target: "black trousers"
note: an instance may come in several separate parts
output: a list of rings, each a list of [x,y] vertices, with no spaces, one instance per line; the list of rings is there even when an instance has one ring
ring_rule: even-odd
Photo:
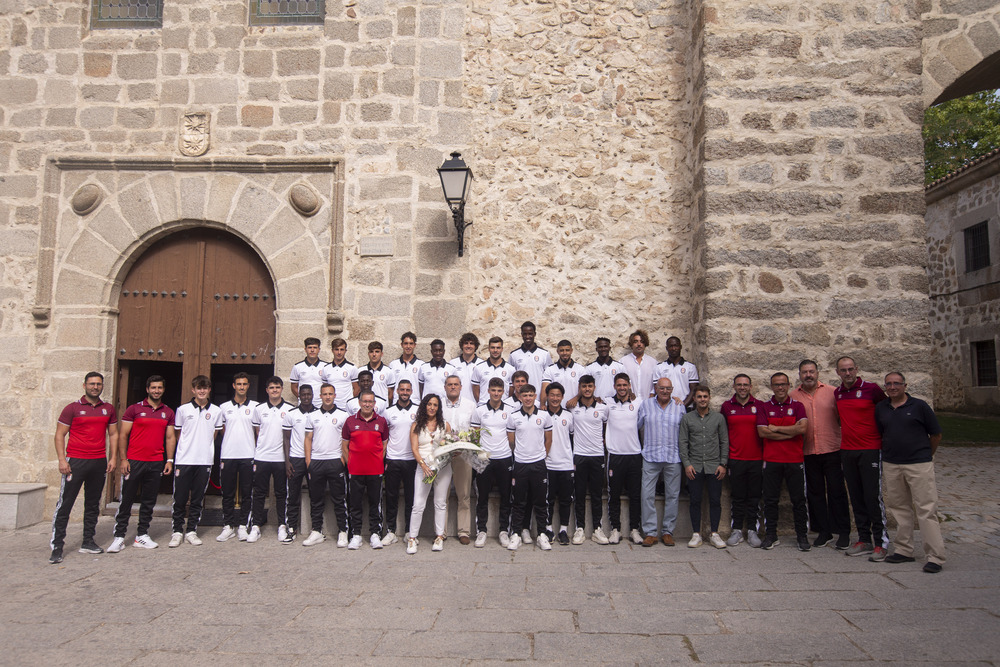
[[[519,533],[530,526],[530,518],[533,510],[537,526],[542,530],[545,524],[546,510],[547,484],[548,480],[545,460],[531,463],[514,463],[512,478],[513,501],[512,508],[512,529],[514,533]]]
[[[763,470],[763,487],[765,526],[766,536],[777,538],[778,507],[782,482],[786,485],[792,506],[795,531],[798,539],[807,539],[808,529],[808,514],[805,493],[804,463],[785,463],[765,462]]]
[[[629,522],[628,531],[641,528],[641,494],[642,472],[642,454],[609,454],[608,467],[608,511],[610,528],[622,531],[621,520],[621,495],[624,490],[628,498],[629,506]]]
[[[859,541],[885,547],[889,546],[885,531],[885,513],[881,489],[881,450],[841,450],[841,458],[844,476],[857,529]]]
[[[82,487],[84,492],[83,541],[94,539],[100,508],[100,502],[106,476],[107,462],[106,458],[94,459],[66,458],[71,470],[69,475],[62,475],[60,490],[53,519],[53,526],[50,547],[54,549],[64,547],[67,525],[74,503]]]
[[[808,455],[804,456],[807,496],[811,528],[820,533],[839,534],[849,534],[851,529],[847,494],[841,460],[840,450],[823,454]]]
[[[250,519],[250,526],[259,526],[264,523],[265,513],[265,505],[269,490],[273,480],[276,509],[276,515],[279,521],[286,517],[287,478],[285,462],[261,461],[254,460],[253,465],[253,486]]]
[[[220,464],[220,472],[222,496],[223,523],[227,526],[249,525],[253,479],[253,459],[221,459]],[[237,490],[240,492],[239,513],[236,512],[236,500]]]
[[[731,529],[735,531],[741,531],[745,528],[757,532],[761,532],[760,504],[762,495],[762,477],[763,463],[759,460],[754,461],[736,460],[731,459],[728,464],[731,490]]]
[[[298,457],[290,457],[289,460],[292,466],[292,475],[286,477],[287,500],[284,517],[286,527],[298,533],[300,527],[301,497],[303,482],[307,475],[305,459]]]
[[[603,507],[602,503],[604,490],[607,486],[607,478],[604,457],[575,455],[574,459],[575,469],[575,507],[576,527],[586,529],[586,503],[588,492],[590,497],[592,524],[595,530],[601,526],[603,515]]]
[[[115,536],[125,538],[134,502],[138,496],[140,502],[139,516],[136,535],[146,535],[150,525],[164,469],[164,461],[143,461],[129,460],[130,474],[123,479],[119,509],[116,514]]]
[[[701,532],[701,521],[702,517],[701,504],[704,487],[708,489],[710,513],[710,526],[711,532],[718,532],[721,515],[721,501],[722,481],[716,478],[714,473],[696,473],[693,480],[687,479],[686,474],[682,473],[687,481],[689,493],[689,506],[691,522],[694,532]]]
[[[312,530],[322,532],[326,495],[328,487],[333,503],[339,531],[346,532],[349,528],[346,500],[347,486],[347,474],[342,460],[338,458],[329,460],[313,460],[309,466],[307,475],[311,508]]]
[[[548,483],[547,516],[546,527],[551,527],[550,538],[554,532],[558,532],[553,525],[554,509],[558,504],[560,525],[569,525],[570,513],[574,500],[575,483],[573,470],[548,470]]]
[[[400,485],[403,489],[405,531],[403,535],[409,535],[410,519],[413,504],[415,477],[417,465],[415,460],[403,460],[385,459],[384,483],[385,489],[385,526],[387,531],[396,533],[399,507]]]
[[[175,467],[174,474],[172,521],[172,532],[189,532],[196,531],[201,517],[205,492],[209,483],[212,466],[196,465],[180,465]],[[185,513],[187,518],[187,526],[185,531]]]
[[[349,537],[361,534],[363,527],[363,503],[366,498],[369,505],[369,518],[368,533],[381,536],[382,512],[382,475],[350,475],[348,499],[349,505]]]
[[[487,532],[489,496],[495,487],[499,494],[499,504],[498,531],[511,533],[512,481],[514,463],[512,455],[504,458],[491,459],[486,469],[476,477],[477,496],[476,513],[477,532]]]

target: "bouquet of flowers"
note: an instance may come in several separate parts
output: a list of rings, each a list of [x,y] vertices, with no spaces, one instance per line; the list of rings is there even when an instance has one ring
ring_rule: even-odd
[[[445,435],[444,444],[434,449],[432,453],[434,461],[430,466],[435,472],[445,465],[456,455],[463,457],[477,473],[483,472],[489,464],[489,453],[481,448],[480,441],[482,430],[473,429]],[[428,477],[423,480],[428,483]]]

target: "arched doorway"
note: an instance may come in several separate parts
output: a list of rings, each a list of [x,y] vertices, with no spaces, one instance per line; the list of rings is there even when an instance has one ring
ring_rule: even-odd
[[[273,374],[276,325],[274,284],[266,266],[254,250],[241,239],[223,230],[196,228],[175,233],[154,243],[139,257],[124,279],[119,304],[116,353],[118,374],[115,398],[119,412],[145,396],[145,380],[154,373],[166,378],[165,402],[172,408],[191,398],[190,382],[196,375],[208,375],[213,381],[212,402],[219,403],[231,398],[232,375],[240,371],[247,372],[251,380],[251,398],[264,401],[264,382]],[[111,490],[111,498],[117,497],[117,482]],[[169,491],[169,480],[165,481],[163,492]]]

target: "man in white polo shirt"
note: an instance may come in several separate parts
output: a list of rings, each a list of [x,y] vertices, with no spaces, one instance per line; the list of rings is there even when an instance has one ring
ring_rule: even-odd
[[[297,397],[300,387],[308,385],[312,390],[315,407],[319,406],[319,387],[323,381],[323,372],[328,363],[318,358],[321,344],[319,338],[309,337],[304,340],[305,358],[293,365],[289,377],[290,385],[293,395]]]
[[[436,394],[443,401],[445,380],[450,376],[455,374],[457,369],[444,359],[445,351],[445,345],[443,341],[435,338],[430,345],[431,355],[431,360],[424,363],[419,372],[420,391],[421,397],[431,394]]]
[[[214,443],[216,431],[222,429],[222,412],[219,407],[210,403],[211,381],[207,376],[199,375],[192,380],[193,400],[178,407],[175,413],[175,430],[179,432],[175,458],[172,519],[172,534],[168,546],[172,548],[178,547],[184,540],[193,545],[201,545],[202,541],[196,533],[201,517],[204,498],[213,466],[215,450]],[[185,531],[185,517],[187,522]]]
[[[529,383],[521,387],[522,408],[510,416],[507,427],[508,441],[514,452],[512,524],[513,531],[507,548],[516,551],[522,541],[520,534],[530,523],[530,515],[533,508],[539,531],[536,542],[541,550],[551,550],[551,543],[542,528],[546,520],[547,474],[545,459],[552,445],[552,427],[550,414],[535,407],[536,389]]]
[[[287,528],[286,539],[281,541],[288,544],[294,540],[300,529],[301,499],[302,486],[307,474],[304,450],[305,429],[310,413],[317,409],[313,403],[312,388],[303,386],[299,391],[299,405],[287,412],[282,422],[282,435],[285,459],[287,499],[284,522]]]
[[[449,362],[455,369],[455,374],[461,379],[462,387],[462,397],[473,401],[477,401],[474,390],[476,369],[485,362],[476,355],[480,344],[478,337],[469,331],[461,335],[459,342],[461,354]]]
[[[609,412],[609,404],[598,402],[595,393],[595,378],[589,374],[580,377],[578,401],[572,411],[574,426],[573,457],[575,472],[575,505],[576,529],[571,540],[574,545],[582,545],[585,539],[586,515],[586,499],[589,492],[593,531],[591,538],[596,544],[607,545],[609,541],[602,528],[603,512],[603,496],[607,483],[605,464],[605,439],[604,434]]]
[[[372,375],[372,384],[369,389],[378,397],[382,397],[388,406],[394,402],[394,391],[396,379],[395,374],[390,367],[382,363],[383,349],[382,343],[378,341],[371,341],[368,346],[369,363],[355,369],[352,381],[352,389],[355,399],[363,389],[360,386],[358,379],[360,372],[367,371]]]
[[[478,498],[476,511],[477,529],[475,547],[485,547],[487,532],[489,495],[495,487],[499,495],[499,511],[498,520],[500,545],[504,547],[509,546],[511,503],[511,485],[513,469],[513,457],[506,430],[510,412],[502,400],[508,384],[503,379],[495,377],[489,380],[487,404],[479,405],[470,425],[480,430],[480,445],[491,457],[486,469],[476,477]]]
[[[332,385],[324,384],[321,388],[321,408],[309,414],[305,427],[304,456],[308,474],[312,526],[310,534],[303,542],[303,546],[311,546],[324,542],[323,525],[326,493],[328,488],[332,499],[338,526],[338,547],[346,547],[348,543],[348,517],[346,500],[347,486],[346,466],[343,460],[342,443],[342,428],[348,417],[348,413],[336,407],[335,390]]]
[[[364,369],[359,372],[356,376],[359,391],[373,391],[373,375],[371,371]],[[352,415],[356,415],[360,409],[360,400],[358,395],[348,400],[345,411]],[[383,415],[389,404],[386,398],[375,393],[376,410],[377,414]]]
[[[353,386],[353,380],[356,369],[355,365],[346,359],[347,341],[341,338],[336,338],[331,341],[333,360],[324,366],[322,373],[322,382],[333,386],[336,394],[336,406],[342,410],[346,410],[348,400],[354,397]],[[314,395],[319,396],[319,389],[315,388]],[[319,402],[314,400],[314,404],[319,408]]]
[[[618,544],[625,529],[621,521],[621,495],[624,489],[628,497],[629,507],[629,519],[628,534],[635,545],[643,542],[640,532],[640,507],[642,472],[642,457],[638,431],[638,416],[642,398],[629,399],[632,389],[627,373],[621,373],[615,378],[616,396],[608,405],[609,411],[607,424],[608,474],[608,513],[611,532],[608,538],[610,543]]]
[[[286,542],[288,537],[287,528],[284,519],[286,512],[287,478],[283,445],[283,419],[295,407],[282,399],[283,382],[279,376],[272,376],[266,382],[267,401],[259,404],[254,410],[252,421],[256,442],[253,464],[253,486],[250,519],[251,526],[247,541],[251,543],[259,540],[265,515],[265,504],[273,479],[279,542]]]
[[[542,397],[547,396],[547,388],[552,383],[559,383],[564,389],[561,407],[566,409],[568,401],[576,397],[580,378],[584,373],[584,367],[572,360],[573,346],[569,340],[563,339],[557,345],[557,351],[558,361],[546,368],[543,374],[542,387]]]
[[[405,536],[409,534],[411,513],[414,495],[415,476],[417,464],[412,451],[410,433],[419,406],[411,401],[412,385],[409,379],[404,378],[398,381],[396,388],[397,402],[384,411],[384,416],[389,426],[389,436],[386,454],[384,478],[386,504],[385,502],[386,535],[381,539],[383,546],[388,546],[398,541],[396,534],[400,485],[403,485],[404,503]]]
[[[625,367],[620,362],[613,359],[610,354],[611,344],[609,339],[605,337],[598,337],[595,342],[595,347],[597,355],[596,359],[585,368],[585,372],[594,378],[595,386],[594,395],[607,402],[615,396],[614,379],[617,374],[625,371]]]
[[[528,383],[537,388],[541,388],[542,377],[546,368],[552,364],[552,359],[550,353],[535,343],[536,329],[534,323],[527,321],[521,325],[520,331],[523,343],[520,347],[510,353],[510,363],[518,370],[528,373]]]
[[[421,400],[419,389],[419,368],[425,363],[415,356],[415,349],[418,337],[412,332],[402,334],[400,342],[402,353],[398,359],[394,359],[389,365],[394,374],[397,383],[404,378],[411,382],[411,392],[410,401],[419,405]]]
[[[552,424],[552,443],[546,458],[548,481],[547,514],[546,529],[549,540],[556,539],[562,546],[570,543],[568,532],[569,517],[574,498],[574,465],[572,439],[574,431],[573,415],[562,407],[563,398],[565,394],[563,387],[560,382],[552,382],[547,389],[547,408]],[[557,503],[559,510],[559,531],[555,532],[554,513]]]
[[[253,461],[255,446],[253,423],[253,413],[259,403],[248,398],[249,378],[245,372],[237,372],[233,379],[234,398],[221,405],[224,430],[221,446],[220,463],[220,474],[222,491],[223,529],[216,540],[222,543],[237,535],[240,541],[247,541],[253,479]],[[236,512],[236,496],[239,491],[239,513]]]
[[[477,399],[478,405],[483,405],[490,400],[489,385],[492,378],[498,378],[504,382],[503,396],[508,397],[512,377],[516,369],[503,358],[503,339],[497,336],[490,338],[488,345],[489,355],[484,362],[476,366],[473,379],[474,384],[473,392]]]
[[[684,359],[680,354],[682,347],[680,339],[675,336],[670,336],[666,342],[667,359],[658,365],[654,377],[654,382],[663,377],[670,379],[673,387],[672,397],[680,400],[690,410],[694,399],[693,388],[699,384],[699,377],[697,369],[694,364]]]

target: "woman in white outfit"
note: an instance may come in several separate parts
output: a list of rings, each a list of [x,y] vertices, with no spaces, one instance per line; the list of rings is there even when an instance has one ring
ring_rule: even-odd
[[[431,460],[432,451],[443,444],[445,435],[450,432],[450,426],[444,421],[439,397],[433,393],[423,397],[410,432],[410,443],[419,468],[415,472],[415,490],[406,552],[414,555],[417,551],[417,538],[420,528],[424,509],[432,486],[434,491],[434,520],[436,537],[432,547],[432,551],[442,551],[445,537],[448,498],[452,474],[450,461],[442,468],[437,471],[437,476],[432,485],[423,483],[424,478],[433,473],[427,462]]]

